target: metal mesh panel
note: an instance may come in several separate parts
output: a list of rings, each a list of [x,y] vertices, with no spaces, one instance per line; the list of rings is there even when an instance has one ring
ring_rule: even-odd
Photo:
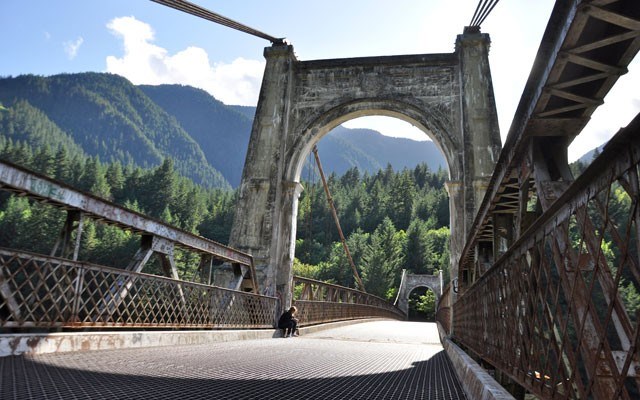
[[[444,289],[439,302],[437,306],[436,315],[436,321],[440,323],[447,334],[451,334],[451,322],[452,296],[452,287],[449,283]]]
[[[401,320],[406,319],[406,315],[390,303],[376,296],[353,289],[300,277],[293,277],[294,304],[299,310],[298,314],[301,326],[345,320],[363,318],[389,318]]]
[[[22,328],[35,327],[154,327],[199,328],[273,328],[276,302],[274,298],[156,276],[131,272],[55,258],[0,249],[0,327]]]

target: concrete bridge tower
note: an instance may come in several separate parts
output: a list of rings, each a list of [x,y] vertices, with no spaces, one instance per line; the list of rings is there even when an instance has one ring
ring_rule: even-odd
[[[291,45],[275,45],[265,49],[266,66],[243,173],[236,212],[229,245],[253,255],[261,290],[264,294],[280,296],[284,305],[289,304],[299,194],[304,189],[300,183],[300,175],[305,159],[315,144],[332,129],[353,118],[376,115],[391,116],[407,121],[420,129],[438,145],[448,164],[449,178],[446,185],[450,199],[452,276],[457,276],[457,267],[466,234],[472,223],[501,149],[501,144],[488,58],[489,36],[476,31],[467,31],[457,37],[455,52],[449,53],[306,61],[297,60]],[[241,288],[242,274],[227,271],[218,275],[228,287]]]

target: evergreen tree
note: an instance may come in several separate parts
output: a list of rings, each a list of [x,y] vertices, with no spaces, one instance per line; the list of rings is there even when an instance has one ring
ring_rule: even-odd
[[[405,258],[404,268],[409,271],[416,274],[427,274],[429,269],[428,263],[429,261],[427,251],[427,225],[422,219],[413,219],[407,231],[406,237]]]
[[[57,180],[61,181],[68,184],[73,184],[72,175],[69,157],[65,146],[61,146],[57,151],[55,156],[53,177]]]
[[[15,196],[11,195],[4,205],[4,210],[0,212],[0,241],[3,247],[14,248],[22,248],[21,242],[24,238],[26,228],[24,222],[32,213],[28,199],[23,197]]]
[[[425,187],[429,183],[430,175],[429,167],[425,163],[421,163],[414,168],[413,175],[416,186],[417,189],[421,189]]]
[[[166,158],[160,167],[156,168],[152,176],[145,185],[146,191],[144,198],[139,200],[144,201],[144,209],[152,216],[157,217],[161,217],[168,205],[173,203],[175,195],[177,176],[174,170],[174,164],[172,159]]]
[[[106,177],[107,183],[110,189],[113,199],[117,203],[121,203],[125,201],[126,197],[124,192],[125,182],[125,178],[122,166],[120,162],[116,161],[109,164],[106,171]]]
[[[426,258],[425,262],[427,267],[428,274],[435,274],[438,269],[442,269],[444,271],[448,271],[449,267],[449,245],[450,231],[448,227],[441,227],[441,228],[427,231],[425,237],[425,246],[427,250]]]
[[[371,237],[371,242],[364,255],[363,272],[363,281],[367,292],[384,298],[390,288],[398,285],[403,263],[403,252],[405,236],[403,232],[398,232],[389,218],[387,217],[375,231]]]
[[[50,177],[54,177],[56,170],[54,156],[48,146],[44,146],[39,149],[34,156],[33,160],[30,166],[30,168],[46,176]]]
[[[103,198],[109,199],[111,195],[109,186],[105,174],[105,169],[97,158],[92,158],[87,159],[82,175],[81,174],[79,185],[80,189],[86,191]]]
[[[416,193],[416,185],[412,175],[408,170],[405,170],[395,176],[391,183],[389,198],[391,209],[391,217],[394,224],[398,229],[406,230],[410,224],[413,206]]]

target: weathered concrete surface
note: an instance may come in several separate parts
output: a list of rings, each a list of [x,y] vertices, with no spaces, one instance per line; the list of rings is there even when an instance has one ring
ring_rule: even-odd
[[[41,354],[63,352],[71,352],[97,350],[108,350],[126,348],[140,348],[162,346],[191,345],[239,340],[262,339],[271,338],[280,334],[275,330],[230,330],[228,331],[169,331],[125,332],[107,332],[32,334],[6,334],[0,335],[0,357],[23,354]]]
[[[264,329],[262,330],[228,330],[206,331],[149,331],[127,332],[76,332],[41,334],[0,334],[0,357],[25,354],[43,354],[61,352],[71,352],[101,350],[110,350],[128,348],[138,348],[183,345],[194,345],[241,340],[267,339],[282,336],[280,329]],[[365,320],[351,320],[300,328],[300,333],[304,335],[330,329],[376,320],[367,319]]]
[[[293,262],[298,198],[302,188],[299,181],[304,161],[315,144],[330,131],[345,121],[361,116],[380,115],[395,117],[411,123],[433,139],[443,153],[448,164],[451,219],[451,275],[457,277],[457,265],[466,233],[471,224],[501,146],[488,61],[489,35],[477,33],[467,33],[458,37],[454,53],[307,61],[297,61],[291,46],[274,46],[265,49],[266,68],[239,191],[239,197],[229,245],[253,255],[259,281],[264,294],[281,297],[283,306],[290,304],[291,267]]]
[[[471,399],[484,400],[515,400],[513,396],[510,394],[490,376],[487,372],[456,345],[447,338],[443,344],[446,352],[453,365],[467,397]]]
[[[454,368],[466,395],[469,399],[480,400],[515,400],[515,398],[478,364],[461,349],[447,337],[442,327],[438,322],[438,330],[441,342]]]

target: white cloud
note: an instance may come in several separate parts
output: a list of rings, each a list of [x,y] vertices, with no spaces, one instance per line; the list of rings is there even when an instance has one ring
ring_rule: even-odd
[[[84,41],[83,37],[79,37],[74,41],[68,41],[63,43],[64,50],[65,52],[68,56],[70,60],[72,60],[76,57],[79,50]],[[47,32],[47,39],[50,37]]]
[[[134,17],[120,17],[109,22],[106,27],[115,35],[123,39],[124,53],[123,57],[108,56],[106,60],[107,71],[124,76],[135,84],[184,84],[204,89],[216,98],[227,104],[256,105],[264,68],[264,62],[239,58],[230,64],[220,63],[211,64],[208,55],[202,48],[191,46],[172,55],[165,49],[152,43],[154,39],[154,32],[150,25],[138,20]]]
[[[174,83],[189,85],[204,89],[226,104],[256,105],[264,69],[264,61],[239,58],[230,63],[213,63],[204,49],[192,46],[173,54],[154,43],[155,35],[150,25],[133,17],[122,17],[111,20],[107,26],[112,33],[123,40],[124,52],[121,56],[110,55],[106,60],[106,70],[126,77],[135,84],[151,84]],[[547,0],[535,10],[536,18],[526,18],[531,9],[522,9],[522,3],[497,7],[483,31],[492,32],[490,59],[502,138],[505,139],[544,30],[544,24],[539,26],[541,20],[540,16],[551,11],[552,2]],[[597,110],[589,124],[569,148],[569,160],[574,160],[586,152],[608,140],[622,126],[632,119],[640,109],[640,96],[633,90],[640,86],[640,62],[634,62],[627,75],[623,76],[605,100],[605,104]],[[366,117],[347,122],[345,126],[375,129],[386,135],[424,140],[427,136],[416,128],[398,119],[382,117]],[[454,51],[452,42],[446,51]]]

